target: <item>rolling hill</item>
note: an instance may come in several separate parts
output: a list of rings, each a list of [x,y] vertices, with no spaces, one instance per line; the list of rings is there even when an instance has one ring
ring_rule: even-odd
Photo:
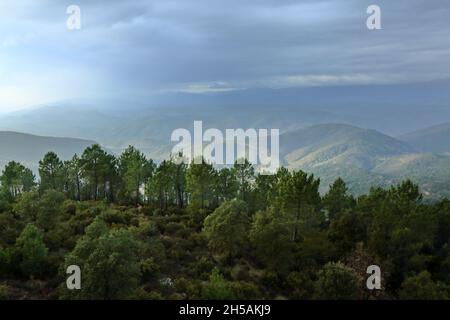
[[[390,158],[383,162],[372,170],[373,173],[394,177],[396,181],[402,180],[408,178],[412,179],[421,186],[421,190],[427,197],[432,198],[446,197],[450,199],[450,155],[444,155],[424,153],[411,154],[401,155]]]
[[[252,108],[241,108],[227,109],[223,107],[211,108],[202,107],[184,108],[177,107],[171,108],[129,109],[127,113],[94,111],[87,108],[79,108],[74,114],[67,109],[54,106],[9,115],[0,119],[0,128],[13,128],[48,136],[73,136],[78,138],[53,138],[7,131],[0,132],[0,167],[12,160],[18,160],[36,172],[39,161],[46,152],[54,151],[63,159],[68,159],[96,141],[102,144],[104,148],[113,153],[119,153],[129,145],[134,145],[150,157],[157,161],[167,157],[173,145],[170,140],[171,131],[178,128],[186,128],[192,130],[193,120],[204,120],[204,130],[211,127],[220,129],[233,128],[282,128],[280,139],[280,151],[283,165],[313,173],[322,179],[321,191],[325,192],[328,186],[338,177],[342,177],[347,183],[351,192],[358,194],[366,192],[373,186],[387,186],[408,177],[414,179],[431,198],[443,196],[450,197],[450,156],[442,154],[450,149],[448,126],[444,125],[395,138],[375,130],[362,128],[347,124],[344,117],[325,111],[296,108],[283,108],[275,109],[267,107],[259,108],[259,114]],[[342,118],[344,123],[330,123],[331,119]]]
[[[398,137],[400,140],[404,141],[413,146],[417,149],[423,152],[444,153],[450,153],[450,123],[443,124],[430,127],[410,133],[402,135]]]
[[[113,110],[83,106],[59,106],[55,105],[18,112],[0,117],[0,130],[8,130],[48,136],[64,136],[95,140],[110,149],[119,152],[129,145],[133,145],[155,159],[162,160],[171,149],[172,144],[170,138],[173,131],[179,128],[193,129],[193,123],[197,120],[202,120],[205,128],[217,128],[223,130],[227,128],[280,128],[282,132],[308,126],[322,122],[339,121],[345,122],[345,117],[325,111],[290,107],[278,108],[260,107],[256,113],[255,108],[232,107],[234,108],[200,106],[187,108],[181,107],[163,107],[147,108],[140,106],[122,108],[118,107]]]
[[[2,168],[10,161],[14,160],[20,162],[37,173],[38,163],[48,151],[55,151],[62,160],[68,160],[76,153],[81,154],[86,147],[95,143],[94,141],[70,138],[60,138],[39,136],[15,132],[1,131],[0,134],[0,167]]]
[[[348,164],[367,170],[371,169],[386,158],[396,155],[410,153],[414,151],[409,145],[374,130],[364,129],[348,125],[338,124],[321,124],[283,134],[280,141],[281,148],[281,152],[287,162],[291,165],[310,168],[327,165],[340,166]]]
[[[313,173],[322,179],[321,191],[325,192],[329,184],[339,177],[343,178],[347,183],[351,192],[355,194],[365,193],[373,186],[387,186],[405,179],[410,178],[420,185],[423,191],[429,198],[450,197],[450,156],[420,153],[406,143],[376,131],[340,124],[322,124],[302,129],[283,134],[280,139],[281,151],[284,162],[288,167]]]

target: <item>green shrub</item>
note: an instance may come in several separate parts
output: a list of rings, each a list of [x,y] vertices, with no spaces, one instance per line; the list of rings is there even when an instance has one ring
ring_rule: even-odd
[[[266,287],[274,289],[279,287],[281,281],[277,273],[276,273],[272,271],[265,271],[261,279],[261,283]]]
[[[204,280],[208,279],[209,275],[213,269],[214,267],[214,263],[207,257],[201,256],[203,257],[198,258],[192,265],[192,270],[195,276],[199,278]]]
[[[187,299],[198,299],[200,292],[200,288],[199,284],[193,281],[188,280],[182,277],[174,280],[174,289],[177,293],[184,294]]]
[[[208,283],[203,287],[202,292],[202,298],[209,300],[230,300],[235,298],[233,292],[230,287],[230,285],[222,276],[217,268],[214,268],[212,272]]]
[[[230,284],[231,289],[235,298],[241,300],[254,300],[261,299],[262,295],[260,291],[256,285],[252,283],[248,282],[240,281],[235,281]]]
[[[154,278],[158,276],[160,271],[160,267],[158,263],[156,263],[154,258],[152,257],[144,260],[140,262],[140,267],[143,279],[149,280]]]
[[[164,233],[166,234],[173,235],[185,229],[185,227],[182,223],[176,222],[169,222],[165,227]]]
[[[315,295],[317,299],[334,300],[349,300],[358,298],[359,293],[357,275],[355,271],[338,262],[339,263],[328,263],[318,272],[317,277],[318,279],[315,284]]]
[[[10,298],[10,290],[8,286],[3,284],[0,284],[0,300],[6,300]]]
[[[293,272],[288,275],[286,280],[287,286],[290,292],[289,297],[295,300],[302,300],[309,299],[313,296],[314,290],[314,282],[308,274],[301,272]]]
[[[429,272],[424,271],[416,275],[409,277],[403,282],[399,295],[401,299],[412,300],[445,300],[449,299],[448,288],[444,283],[438,282],[433,281]]]

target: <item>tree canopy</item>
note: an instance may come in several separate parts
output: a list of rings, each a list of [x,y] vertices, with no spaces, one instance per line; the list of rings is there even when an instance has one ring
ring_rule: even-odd
[[[411,180],[400,181],[387,188],[375,186],[366,194],[357,196],[350,194],[345,181],[337,177],[325,192],[320,193],[320,181],[315,175],[282,167],[273,176],[261,175],[247,161],[240,161],[229,167],[218,168],[204,160],[199,163],[182,163],[173,158],[156,163],[131,145],[119,155],[112,155],[97,144],[70,159],[61,159],[53,152],[47,153],[40,162],[37,177],[21,163],[10,161],[0,176],[0,286],[7,297],[21,299],[232,299],[449,299],[450,290],[450,201],[446,199],[430,202],[424,200],[417,185]],[[70,290],[65,286],[66,270],[69,265],[79,266],[81,271],[81,290]],[[380,267],[382,288],[373,292],[368,289],[366,268],[371,265]]]

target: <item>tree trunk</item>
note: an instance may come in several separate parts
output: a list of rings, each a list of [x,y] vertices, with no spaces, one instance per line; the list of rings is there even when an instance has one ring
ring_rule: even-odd
[[[301,204],[300,206],[300,201],[298,201],[297,204],[296,217],[295,221],[293,234],[292,239],[293,243],[294,242],[297,240],[298,228],[298,222],[300,218],[300,210]]]

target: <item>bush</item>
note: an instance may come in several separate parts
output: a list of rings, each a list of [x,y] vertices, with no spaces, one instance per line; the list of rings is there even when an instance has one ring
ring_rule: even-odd
[[[174,235],[181,231],[182,231],[187,228],[181,223],[177,222],[169,222],[165,227],[165,234]]]
[[[172,207],[168,207],[165,213],[170,216],[179,216],[185,214],[185,213],[184,209],[182,209],[176,206],[170,206]]]
[[[63,205],[63,211],[70,216],[74,216],[76,214],[77,210],[77,205],[76,201],[70,200],[66,200]]]
[[[431,279],[431,275],[426,270],[416,275],[409,277],[403,283],[399,295],[401,299],[414,300],[444,300],[449,299],[448,288],[444,284],[439,282],[435,282]]]
[[[339,263],[327,263],[317,274],[318,279],[315,284],[315,295],[317,299],[334,300],[349,300],[358,298],[359,293],[357,281],[357,275],[355,271],[338,262]]]
[[[28,224],[23,231],[17,240],[16,245],[17,249],[20,254],[21,258],[20,266],[21,270],[24,275],[33,276],[39,276],[44,272],[48,254],[48,250],[44,243],[43,238],[42,232],[38,228],[32,224]]]
[[[290,291],[289,298],[299,300],[312,299],[314,292],[314,282],[308,274],[301,272],[293,272],[288,275],[287,280],[287,286]]]
[[[148,292],[143,288],[138,288],[134,294],[132,298],[132,299],[137,300],[163,300],[163,296],[157,291],[152,291]]]
[[[250,270],[249,266],[241,261],[240,262],[242,263],[239,263],[232,267],[230,272],[232,279],[242,281],[248,281],[250,276],[249,275],[249,270]]]
[[[190,233],[188,240],[190,244],[191,247],[206,247],[207,243],[207,240],[204,234],[205,233]]]
[[[6,247],[14,244],[16,240],[24,226],[22,221],[16,219],[12,213],[8,212],[0,214],[0,246]]]
[[[144,221],[138,224],[138,226],[134,228],[134,232],[136,233],[138,237],[143,239],[144,240],[149,239],[147,238],[155,237],[160,235],[159,231],[155,223],[148,221]]]
[[[11,266],[12,256],[11,250],[7,249],[2,249],[0,246],[0,275],[4,275],[9,274]]]
[[[234,296],[229,284],[222,276],[217,268],[214,268],[211,274],[209,282],[203,287],[202,294],[202,298],[209,300],[230,300],[234,298]]]
[[[177,293],[184,294],[186,299],[198,299],[198,298],[200,294],[200,286],[196,282],[188,280],[182,277],[180,278],[175,279],[174,284],[174,288]]]
[[[0,300],[6,300],[10,298],[10,293],[9,295],[10,290],[8,286],[3,284],[0,284]]]
[[[140,267],[143,279],[148,280],[152,279],[158,276],[160,271],[160,266],[156,263],[154,258],[152,257],[144,260],[140,262]]]
[[[266,287],[274,289],[279,287],[281,281],[280,280],[277,273],[270,271],[265,271],[261,279],[261,283]]]
[[[109,224],[114,225],[114,224],[119,225],[129,225],[133,216],[129,211],[122,212],[117,210],[109,209],[104,212],[101,215],[104,221]]]
[[[193,272],[195,277],[197,277],[201,279],[208,279],[209,275],[213,269],[214,267],[214,263],[207,257],[203,256],[199,258],[192,264],[192,268],[191,268]]]
[[[252,283],[241,281],[235,281],[237,282],[232,282],[230,285],[232,291],[235,298],[239,300],[254,300],[261,299],[262,296],[260,291],[256,285]]]

